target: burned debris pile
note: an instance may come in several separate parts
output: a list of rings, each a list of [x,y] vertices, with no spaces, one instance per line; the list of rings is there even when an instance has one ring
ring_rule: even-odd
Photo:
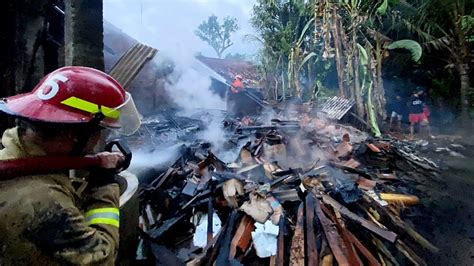
[[[136,259],[161,264],[185,265],[311,265],[401,265],[410,263],[424,266],[424,258],[439,250],[424,236],[420,235],[409,222],[405,214],[415,211],[420,202],[413,187],[418,183],[437,182],[439,169],[435,163],[416,154],[406,142],[390,138],[373,139],[357,129],[305,114],[295,114],[292,119],[283,116],[264,123],[249,117],[239,120],[225,120],[224,125],[229,134],[227,147],[240,147],[234,162],[223,162],[213,152],[210,143],[196,142],[183,148],[180,156],[169,169],[160,173],[148,184],[143,186],[140,193],[140,217],[141,239]]]

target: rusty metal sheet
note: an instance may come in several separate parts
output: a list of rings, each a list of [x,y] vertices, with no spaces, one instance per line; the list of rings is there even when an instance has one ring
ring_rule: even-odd
[[[352,107],[355,103],[355,101],[351,99],[347,99],[336,96],[332,97],[334,98],[331,98],[323,104],[322,108],[322,112],[326,113],[329,119],[331,119],[340,120]]]
[[[152,59],[156,55],[157,49],[138,43],[128,50],[119,60],[116,64],[111,70],[109,74],[115,79],[126,89],[128,89],[133,81],[148,61]]]

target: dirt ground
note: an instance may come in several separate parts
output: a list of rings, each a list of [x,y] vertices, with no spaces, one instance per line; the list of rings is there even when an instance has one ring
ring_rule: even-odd
[[[463,154],[467,157],[461,158],[445,153],[435,153],[432,149],[428,149],[424,152],[426,157],[430,158],[437,162],[442,168],[441,175],[442,181],[429,184],[419,185],[417,188],[422,194],[421,200],[423,204],[424,220],[416,222],[415,227],[434,244],[440,248],[440,253],[428,257],[428,265],[474,265],[474,147],[474,143],[469,142],[464,139],[462,144],[464,145]],[[439,140],[431,141],[431,145],[442,147],[447,145],[446,141]],[[460,143],[460,141],[449,141],[452,143]]]

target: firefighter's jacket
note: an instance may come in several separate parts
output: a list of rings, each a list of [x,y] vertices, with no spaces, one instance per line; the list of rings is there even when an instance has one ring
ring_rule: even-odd
[[[81,194],[67,174],[54,174],[19,177],[0,182],[0,265],[51,265],[90,264],[113,265],[118,247],[119,235],[119,189],[116,183],[86,189]],[[30,144],[23,143],[19,140],[17,128],[6,130],[2,138],[4,149],[0,151],[0,160],[46,155],[42,149]]]

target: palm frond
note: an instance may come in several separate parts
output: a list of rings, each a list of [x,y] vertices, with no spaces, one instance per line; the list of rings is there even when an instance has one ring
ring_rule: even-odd
[[[447,36],[443,37],[426,42],[423,43],[423,46],[428,49],[442,50],[443,49],[450,47],[451,41],[452,40],[448,37]]]

